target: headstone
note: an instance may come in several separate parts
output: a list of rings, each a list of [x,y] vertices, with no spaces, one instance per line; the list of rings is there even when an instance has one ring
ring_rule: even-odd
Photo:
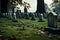
[[[5,17],[5,13],[2,13],[2,16]]]
[[[24,8],[24,17],[25,19],[29,19],[28,11],[27,10],[26,5]]]
[[[29,17],[33,16],[32,15],[32,13],[29,13]]]
[[[31,18],[31,20],[35,20],[35,15],[36,14],[32,13]]]
[[[44,22],[43,15],[44,14],[40,13],[38,14],[39,20],[39,22]]]
[[[4,13],[4,17],[7,18],[7,13]]]
[[[50,12],[48,15],[48,26],[51,27],[57,27],[57,21],[56,23],[57,15],[57,14],[53,12]]]
[[[12,20],[13,22],[17,22],[16,15],[16,8],[14,6],[12,9]]]
[[[13,16],[12,18],[12,11],[11,9],[8,13],[8,19],[11,20],[12,20]]]
[[[43,14],[44,18],[47,18],[47,14],[49,14],[47,12]]]
[[[36,12],[35,14],[34,12],[36,18],[37,17],[38,17]]]
[[[21,15],[21,11],[18,7],[16,14],[17,18],[20,18]]]
[[[29,14],[28,13],[24,13],[24,17],[25,19],[29,19]]]
[[[24,18],[24,13],[21,13],[20,16],[20,18]]]
[[[57,14],[54,12],[49,12],[48,17],[48,27],[45,28],[45,31],[49,31],[47,32],[55,34],[60,34],[60,28],[57,28]]]

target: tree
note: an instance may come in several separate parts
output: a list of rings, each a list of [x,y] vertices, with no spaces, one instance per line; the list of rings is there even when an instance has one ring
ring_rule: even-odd
[[[44,1],[45,0],[37,0],[37,11],[35,12],[40,13],[44,13],[45,12]]]

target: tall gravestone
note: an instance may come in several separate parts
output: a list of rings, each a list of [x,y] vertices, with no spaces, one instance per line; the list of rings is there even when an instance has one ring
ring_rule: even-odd
[[[17,22],[16,15],[16,10],[15,12],[16,8],[15,10],[16,7],[12,7],[12,20],[13,22]]]
[[[48,27],[45,28],[45,31],[47,31],[51,33],[58,34],[60,34],[60,29],[58,28],[57,27],[57,14],[54,12],[49,12],[48,17]]]
[[[17,7],[17,11],[16,14],[17,18],[20,18],[21,16],[21,9],[20,11],[19,7]]]
[[[50,12],[48,15],[48,26],[51,27],[57,27],[57,23],[56,18],[57,20],[57,14],[53,12]]]
[[[9,10],[8,14],[6,15],[8,15],[8,19],[12,20],[12,10]]]
[[[26,6],[24,8],[24,17],[25,19],[29,19],[29,16]]]

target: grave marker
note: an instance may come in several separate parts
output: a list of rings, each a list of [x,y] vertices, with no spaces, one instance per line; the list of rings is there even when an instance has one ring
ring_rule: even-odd
[[[48,15],[48,26],[51,27],[57,27],[57,23],[56,18],[57,20],[57,14],[53,12],[50,12]]]
[[[28,11],[25,5],[24,10],[24,17],[25,19],[29,19]]]
[[[57,14],[54,12],[49,12],[48,17],[48,27],[45,28],[45,31],[49,31],[47,32],[55,34],[60,34],[60,28],[57,28]]]
[[[43,14],[41,13],[38,14],[39,20],[39,22],[44,22],[43,18]]]
[[[16,15],[16,7],[12,7],[12,20],[13,22],[17,22]]]
[[[16,13],[17,18],[20,18],[21,14],[21,11],[18,7]]]
[[[31,15],[31,20],[35,20],[35,14],[33,12]]]

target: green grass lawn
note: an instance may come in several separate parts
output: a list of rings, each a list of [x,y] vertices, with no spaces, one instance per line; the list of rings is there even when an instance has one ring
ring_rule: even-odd
[[[38,18],[37,20],[32,20],[22,19],[18,19],[17,18],[18,22],[11,22],[13,21],[6,19],[8,18],[0,18],[0,31],[4,32],[2,33],[0,33],[2,35],[6,38],[10,36],[11,38],[13,34],[16,38],[16,40],[60,40],[60,35],[48,34],[41,34],[41,33],[38,35],[39,30],[38,29],[34,29],[34,27],[40,27],[38,28],[42,27],[46,27],[47,25],[47,19],[45,19],[44,18],[45,22],[38,22]],[[24,25],[25,29],[26,30],[22,30]],[[57,24],[60,25],[60,23]]]

